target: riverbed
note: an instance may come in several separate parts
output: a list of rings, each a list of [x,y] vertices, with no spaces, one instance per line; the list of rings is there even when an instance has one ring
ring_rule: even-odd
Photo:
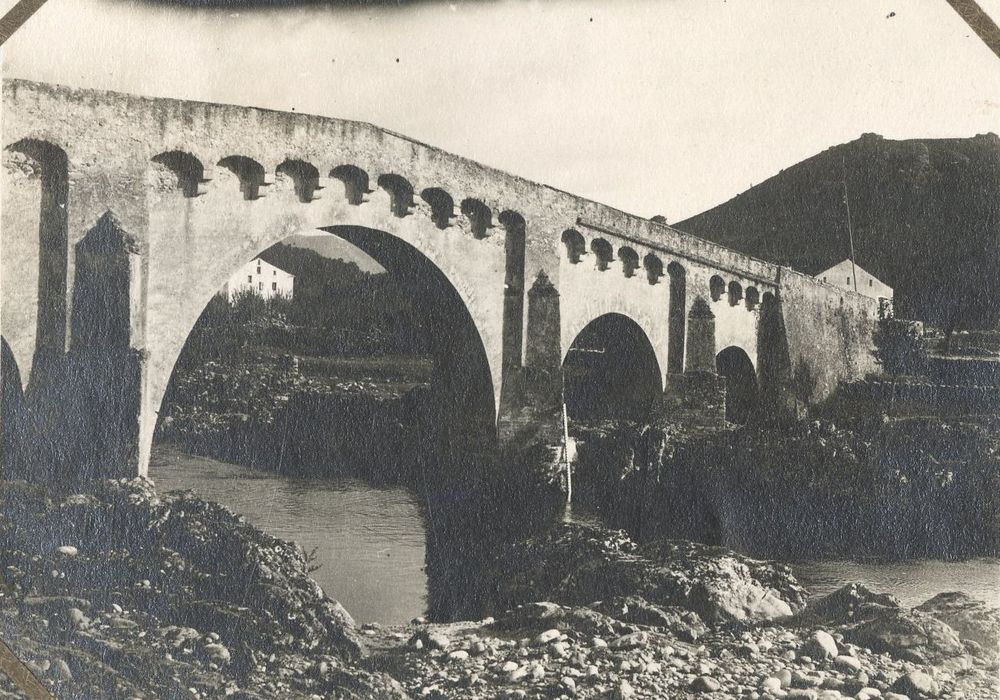
[[[290,477],[190,455],[168,446],[155,447],[149,471],[159,490],[189,489],[205,499],[219,502],[274,536],[299,543],[308,552],[313,552],[315,570],[312,575],[328,595],[342,603],[358,622],[402,623],[425,613],[427,601],[427,577],[425,571],[425,511],[416,496],[405,487],[372,485],[362,480],[343,477],[317,478]],[[981,558],[952,562],[924,560],[894,562],[810,561],[789,563],[798,579],[815,595],[823,595],[847,583],[860,582],[877,591],[892,593],[908,606],[918,605],[939,592],[959,590],[1000,608],[1000,558]],[[575,511],[570,517],[585,521],[592,518]]]

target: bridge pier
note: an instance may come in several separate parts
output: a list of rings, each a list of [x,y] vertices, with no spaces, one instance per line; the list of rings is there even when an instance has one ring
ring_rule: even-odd
[[[5,468],[30,480],[72,483],[81,479],[122,477],[144,472],[148,451],[144,453],[142,427],[148,420],[146,388],[147,354],[143,349],[145,324],[144,294],[145,265],[137,239],[124,231],[115,216],[108,211],[75,246],[69,343],[69,352],[55,353],[46,362],[33,364],[29,392],[20,397],[20,380],[5,376],[3,444],[14,457],[5,459]],[[5,375],[17,369],[5,351]]]
[[[508,456],[530,446],[556,447],[562,444],[562,366],[560,297],[558,291],[544,272],[540,272],[527,293],[528,301],[525,359],[524,367],[505,366],[498,424],[498,433],[502,454]]]

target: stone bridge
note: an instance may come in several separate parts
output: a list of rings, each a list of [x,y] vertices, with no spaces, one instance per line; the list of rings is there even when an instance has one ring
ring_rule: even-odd
[[[366,123],[293,113],[78,89],[18,80],[4,80],[2,111],[2,314],[4,399],[4,445],[77,435],[56,452],[101,472],[145,472],[158,409],[184,342],[206,304],[238,266],[296,231],[322,229],[354,243],[409,286],[435,323],[435,352],[454,412],[485,409],[502,445],[550,439],[561,424],[562,396],[588,391],[563,387],[563,369],[577,351],[584,358],[618,348],[602,360],[613,374],[641,364],[645,374],[602,387],[620,402],[650,395],[649,413],[697,421],[721,421],[728,379],[730,419],[744,420],[824,399],[842,379],[857,378],[875,370],[872,338],[879,312],[878,302],[640,217],[493,169]],[[28,413],[38,431],[24,429]]]

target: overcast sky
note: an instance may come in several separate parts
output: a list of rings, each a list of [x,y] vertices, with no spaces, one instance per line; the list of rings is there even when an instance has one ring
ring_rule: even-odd
[[[717,204],[804,158],[870,131],[892,138],[966,136],[1000,129],[1000,63],[943,0],[732,1],[588,2],[421,3],[373,8],[315,5],[285,9],[207,10],[159,3],[137,4],[108,0],[50,0],[5,46],[5,75],[89,87],[299,111],[367,121],[516,174],[645,216],[664,214],[672,223]],[[1000,18],[1000,0],[980,0],[984,8]]]

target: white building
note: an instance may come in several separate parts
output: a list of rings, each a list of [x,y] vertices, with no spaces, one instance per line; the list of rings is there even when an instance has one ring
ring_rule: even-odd
[[[848,258],[816,275],[816,279],[828,284],[856,291],[869,297],[891,299],[893,298],[893,289],[877,278],[859,266]]]
[[[223,292],[230,302],[239,294],[248,292],[256,294],[265,299],[281,296],[292,299],[294,289],[294,276],[259,258],[255,258],[249,262],[238,271],[232,275],[223,288]]]

